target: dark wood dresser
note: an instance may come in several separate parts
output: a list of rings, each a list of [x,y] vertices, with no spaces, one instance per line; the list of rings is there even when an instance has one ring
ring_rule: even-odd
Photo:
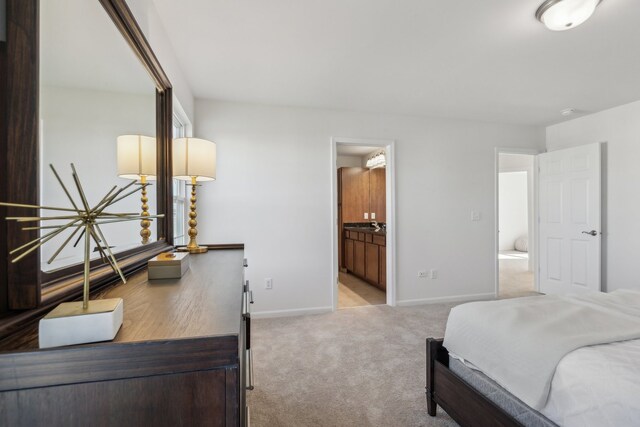
[[[251,386],[250,313],[251,295],[244,277],[245,260],[242,249],[226,249],[190,256],[190,269],[181,279],[148,281],[146,270],[133,275],[128,281],[105,290],[97,298],[121,297],[124,301],[124,322],[116,338],[111,342],[38,350],[36,324],[0,342],[0,426],[248,426],[248,412],[244,391]]]

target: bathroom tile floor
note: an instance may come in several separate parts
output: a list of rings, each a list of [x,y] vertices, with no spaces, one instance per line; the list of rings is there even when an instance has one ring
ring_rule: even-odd
[[[349,308],[362,306],[386,304],[386,293],[350,274],[339,272],[339,287],[338,308]]]

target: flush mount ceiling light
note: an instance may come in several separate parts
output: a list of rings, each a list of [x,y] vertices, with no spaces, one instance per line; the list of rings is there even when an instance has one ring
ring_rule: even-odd
[[[535,16],[538,20],[546,25],[551,31],[562,31],[574,28],[588,20],[594,12],[601,0],[546,0],[538,9]]]

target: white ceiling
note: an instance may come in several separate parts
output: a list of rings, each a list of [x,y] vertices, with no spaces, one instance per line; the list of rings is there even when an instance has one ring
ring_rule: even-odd
[[[154,0],[182,67],[196,97],[284,105],[334,108],[378,112],[436,116],[509,123],[544,125],[566,120],[558,113],[568,107],[576,108],[580,114],[598,111],[640,99],[640,0],[604,0],[592,18],[580,27],[564,32],[550,32],[533,16],[542,0],[223,0]]]

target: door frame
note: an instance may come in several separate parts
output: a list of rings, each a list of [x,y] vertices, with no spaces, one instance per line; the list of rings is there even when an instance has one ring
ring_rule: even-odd
[[[331,137],[330,141],[331,151],[331,160],[330,164],[331,176],[331,226],[332,230],[331,249],[332,281],[331,288],[333,307],[334,312],[338,307],[338,283],[339,271],[338,248],[338,213],[337,162],[337,145],[343,145],[368,146],[384,148],[386,152],[386,174],[385,178],[386,192],[386,262],[387,270],[386,305],[395,306],[397,298],[396,291],[396,229],[395,212],[396,204],[395,165],[395,140],[336,137]]]
[[[528,237],[532,243],[534,260],[533,259],[534,287],[535,291],[539,293],[539,234],[539,193],[538,189],[539,163],[538,155],[545,151],[536,149],[526,148],[502,147],[495,147],[494,193],[494,270],[495,298],[499,298],[499,181],[500,167],[499,162],[500,154],[512,154],[529,155],[533,156],[533,174],[532,178],[533,184],[533,201],[534,205],[533,214],[533,236]]]

